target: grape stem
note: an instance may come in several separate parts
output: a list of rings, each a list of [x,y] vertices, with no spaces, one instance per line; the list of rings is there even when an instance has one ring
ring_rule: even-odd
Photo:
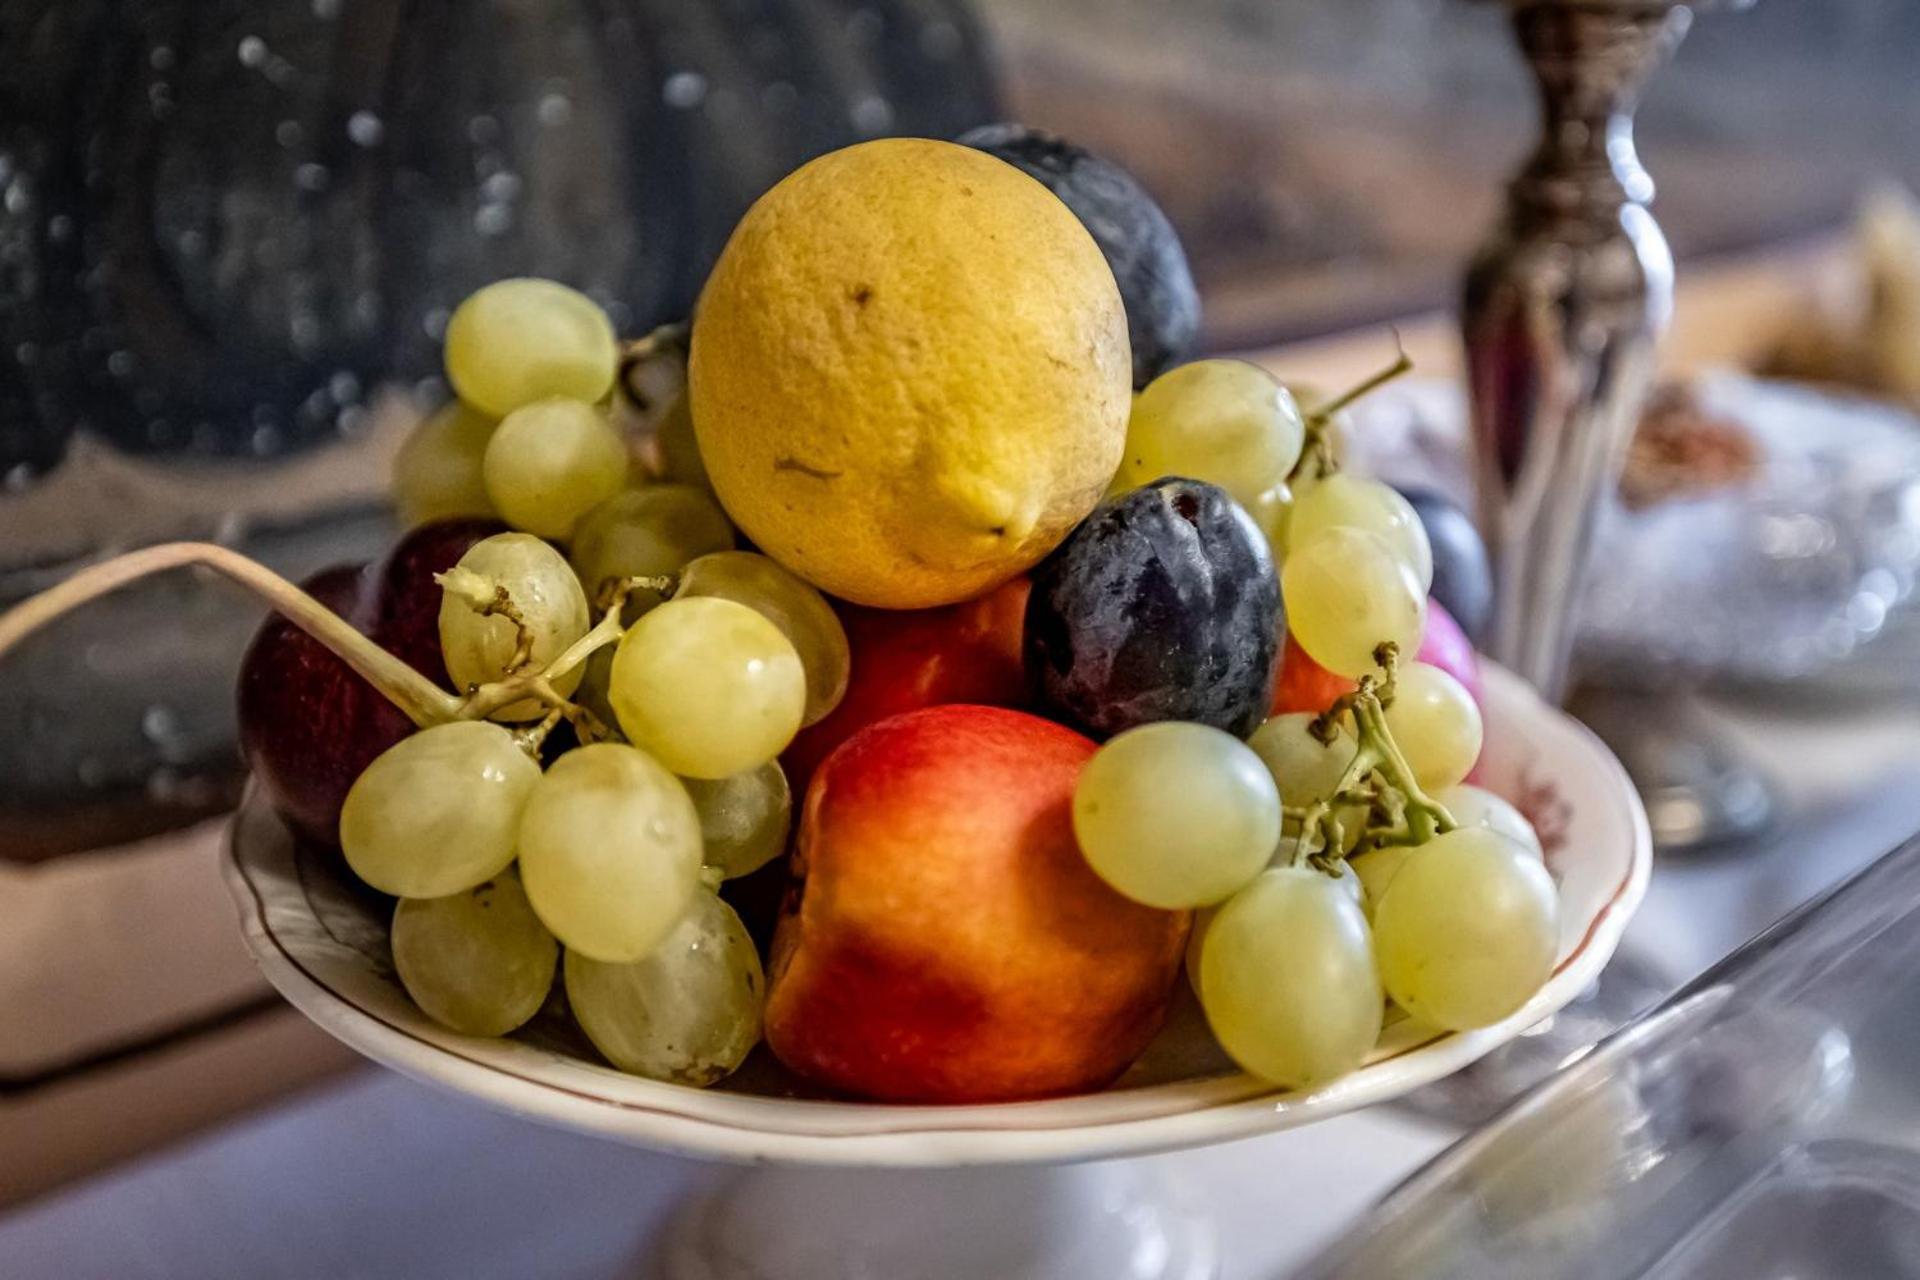
[[[461,701],[369,638],[302,589],[258,563],[227,548],[207,543],[169,543],[131,552],[81,570],[59,584],[27,600],[0,617],[0,656],[46,625],[92,601],[154,574],[190,566],[209,569],[248,589],[354,669],[421,728],[460,719]]]
[[[1393,329],[1397,355],[1394,361],[1324,404],[1317,405],[1303,414],[1305,437],[1301,454],[1287,478],[1289,484],[1300,480],[1322,478],[1339,470],[1328,431],[1335,416],[1372,392],[1410,372],[1414,366],[1402,343],[1398,329]]]
[[[611,735],[591,712],[560,695],[553,683],[624,633],[619,617],[627,592],[637,586],[665,589],[665,579],[634,579],[612,593],[614,602],[601,622],[538,672],[520,670],[505,680],[474,686],[464,697],[450,693],[375,642],[301,588],[262,565],[227,548],[209,543],[169,543],[131,552],[83,569],[0,616],[0,657],[55,620],[146,577],[181,568],[198,567],[212,570],[250,591],[348,665],[421,728],[482,718],[529,697],[573,723],[586,737],[603,738]],[[498,609],[498,595],[470,572],[471,583],[457,578],[445,585],[484,612],[498,612],[519,624],[510,604]],[[544,737],[545,729],[530,730]]]
[[[1307,807],[1300,816],[1300,834],[1294,856],[1295,866],[1306,860],[1325,872],[1334,870],[1327,851],[1344,847],[1346,833],[1337,815],[1339,808],[1363,806],[1370,814],[1357,850],[1397,844],[1419,844],[1458,825],[1449,812],[1424,792],[1385,722],[1385,708],[1392,700],[1398,661],[1397,646],[1388,642],[1374,652],[1383,674],[1362,676],[1355,691],[1342,697],[1310,725],[1310,733],[1331,746],[1340,717],[1351,716],[1358,747],[1331,794]]]

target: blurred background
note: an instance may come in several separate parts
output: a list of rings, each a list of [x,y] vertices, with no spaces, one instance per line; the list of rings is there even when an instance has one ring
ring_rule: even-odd
[[[0,602],[31,593],[80,560],[164,537],[219,537],[294,572],[373,554],[389,535],[380,511],[388,459],[410,420],[439,399],[437,341],[452,303],[487,279],[548,274],[589,289],[631,334],[683,316],[734,219],[761,190],[806,157],[875,133],[951,136],[991,119],[1020,118],[1120,160],[1159,197],[1185,242],[1205,303],[1204,350],[1254,349],[1450,305],[1464,260],[1498,214],[1502,181],[1532,136],[1531,90],[1498,6],[1442,0],[1212,0],[982,0],[730,0],[726,3],[360,3],[355,0],[199,0],[195,3],[7,0],[0,17],[0,342]],[[1678,256],[1690,261],[1838,227],[1872,180],[1920,176],[1920,100],[1908,83],[1920,12],[1895,0],[1847,0],[1828,6],[1765,5],[1732,21],[1702,23],[1651,89],[1639,130],[1659,180],[1659,215]],[[40,856],[140,834],[229,805],[239,782],[225,685],[255,615],[181,581],[149,588],[44,637],[0,674],[0,717],[25,729],[0,742],[0,855]],[[1789,316],[1748,316],[1761,342]],[[55,679],[72,653],[86,679]]]
[[[591,292],[630,336],[685,317],[708,265],[754,196],[807,157],[878,134],[946,136],[1008,118],[1053,131],[1122,163],[1159,199],[1183,239],[1205,304],[1200,350],[1257,353],[1282,371],[1337,385],[1391,355],[1384,325],[1398,322],[1428,381],[1383,400],[1363,423],[1390,477],[1457,488],[1463,468],[1453,308],[1465,263],[1500,214],[1503,184],[1537,135],[1533,90],[1500,5],[1437,0],[0,0],[0,608],[115,550],[171,538],[216,538],[293,575],[378,556],[396,533],[384,494],[398,442],[442,398],[438,346],[451,306],[478,285],[506,275],[551,275]],[[1595,723],[1682,715],[1672,690],[1696,691],[1701,728],[1656,745],[1616,736],[1657,807],[1677,772],[1665,833],[1676,848],[1701,833],[1701,782],[1731,782],[1735,835],[1773,851],[1808,807],[1827,816],[1920,755],[1897,725],[1920,690],[1920,644],[1902,621],[1920,554],[1920,424],[1920,227],[1900,190],[1920,184],[1920,7],[1905,0],[1780,1],[1701,20],[1648,91],[1637,130],[1683,283],[1672,370],[1779,465],[1704,484],[1712,499],[1644,519],[1620,505],[1580,651]],[[44,632],[0,666],[0,986],[0,1097],[0,1149],[42,1151],[34,1162],[0,1161],[0,1203],[52,1185],[342,1065],[345,1053],[292,1023],[244,959],[215,873],[217,826],[245,781],[234,742],[232,676],[261,613],[227,589],[185,573],[139,587]],[[1648,929],[1692,930],[1669,977],[1686,977],[1827,878],[1742,881],[1725,853],[1650,912]],[[1874,809],[1836,865],[1857,865],[1920,815]],[[1679,573],[1677,547],[1720,547],[1738,583]],[[1797,402],[1746,377],[1789,372],[1849,397]],[[1742,909],[1705,925],[1689,919],[1699,903],[1739,898]],[[1860,440],[1839,463],[1814,446]]]

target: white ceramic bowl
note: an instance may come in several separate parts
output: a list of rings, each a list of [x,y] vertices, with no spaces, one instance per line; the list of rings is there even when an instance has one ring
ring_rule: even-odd
[[[1460,1069],[1559,1009],[1591,983],[1610,958],[1647,885],[1652,854],[1647,822],[1636,793],[1616,760],[1584,727],[1540,700],[1516,676],[1487,667],[1488,746],[1479,771],[1484,784],[1523,805],[1542,825],[1563,906],[1561,956],[1554,976],[1520,1012],[1497,1026],[1469,1033],[1436,1035],[1393,1026],[1365,1067],[1311,1094],[1282,1092],[1233,1069],[1212,1041],[1191,999],[1184,996],[1154,1047],[1114,1086],[1098,1093],[1037,1102],[964,1106],[881,1105],[808,1096],[761,1052],[732,1080],[706,1091],[630,1077],[599,1063],[559,1019],[545,1019],[505,1040],[466,1037],[441,1028],[414,1008],[391,971],[384,913],[347,883],[335,860],[301,852],[255,791],[236,818],[226,878],[239,906],[246,940],[269,982],[321,1027],[369,1057],[419,1079],[465,1093],[521,1115],[634,1144],[725,1160],[906,1167],[1075,1161],[1211,1143],[1309,1123],[1397,1096]]]

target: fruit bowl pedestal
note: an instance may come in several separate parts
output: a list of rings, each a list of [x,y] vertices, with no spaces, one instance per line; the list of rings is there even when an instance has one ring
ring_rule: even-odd
[[[248,945],[269,981],[317,1024],[355,1049],[399,1071],[530,1118],[633,1144],[756,1166],[682,1212],[659,1255],[663,1274],[681,1280],[890,1276],[1190,1280],[1217,1268],[1208,1221],[1132,1164],[1083,1162],[1214,1143],[1302,1125],[1396,1097],[1459,1069],[1554,1014],[1595,981],[1645,891],[1652,856],[1645,815],[1621,767],[1594,736],[1500,668],[1486,670],[1487,747],[1477,778],[1523,806],[1541,828],[1562,900],[1562,952],[1554,976],[1521,1011],[1495,1027],[1441,1035],[1404,1021],[1391,1025],[1366,1066],[1309,1094],[1279,1091],[1231,1068],[1184,991],[1160,1039],[1116,1085],[1096,1094],[1002,1105],[894,1107],[826,1098],[787,1076],[762,1051],[723,1085],[704,1091],[628,1076],[605,1066],[552,1010],[509,1039],[468,1038],[440,1027],[414,1008],[392,973],[383,905],[353,883],[335,856],[300,847],[255,792],[237,815],[226,873]]]

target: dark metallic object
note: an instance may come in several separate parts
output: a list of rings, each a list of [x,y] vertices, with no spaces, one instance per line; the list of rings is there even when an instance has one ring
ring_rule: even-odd
[[[1654,372],[1654,353],[1672,308],[1673,264],[1665,239],[1647,207],[1654,189],[1633,148],[1632,117],[1641,84],[1684,34],[1692,18],[1688,7],[1663,0],[1515,0],[1511,16],[1518,41],[1541,87],[1543,141],[1510,185],[1506,217],[1468,270],[1463,313],[1481,520],[1495,564],[1496,600],[1488,647],[1493,655],[1556,700],[1564,692],[1577,596],[1599,505],[1615,482]]]

